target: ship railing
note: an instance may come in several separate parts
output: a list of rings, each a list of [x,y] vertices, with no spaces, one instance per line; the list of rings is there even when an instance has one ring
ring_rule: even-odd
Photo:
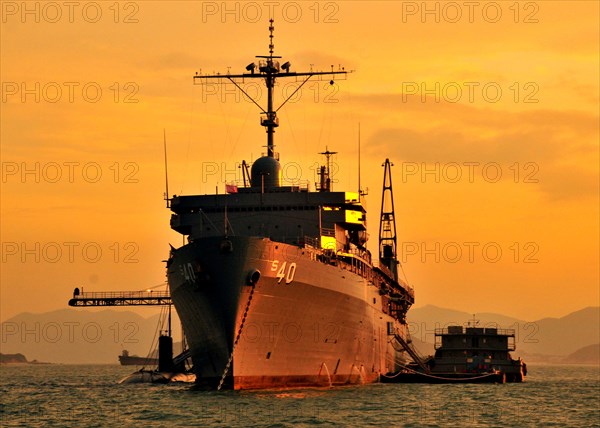
[[[320,244],[320,240],[321,239],[308,236],[304,236],[304,242],[305,246],[307,246],[311,247],[315,249],[319,249],[321,248]]]
[[[243,179],[235,179],[237,180],[233,180],[227,181],[225,182],[226,186],[235,186],[239,188],[243,188],[251,186],[250,185],[250,184],[246,179],[246,184]]]
[[[503,329],[484,327],[476,327],[454,326],[450,326],[442,328],[435,328],[435,336],[459,334],[461,335],[468,334],[493,335],[497,335],[506,336],[514,338],[515,336],[515,329]],[[467,333],[467,328],[469,330]]]
[[[321,236],[335,237],[335,229],[325,228],[321,228]]]
[[[278,152],[273,152],[273,156],[278,162],[280,159],[280,153]],[[261,152],[261,156],[264,157],[268,156],[268,153],[266,152]]]
[[[394,276],[389,268],[385,265],[380,262],[381,261],[376,259],[372,261],[373,267],[381,272],[391,280],[393,280]],[[408,294],[410,296],[414,299],[414,288],[404,281],[400,279],[395,280]]]
[[[378,281],[375,281],[375,275],[372,268],[376,266],[376,262],[372,260],[369,252],[358,248],[353,247],[346,250],[337,250],[333,256],[331,249],[321,247],[321,241],[320,237],[316,237],[304,236],[303,243],[304,247],[312,248],[319,254],[327,253],[330,257],[334,257],[337,265],[360,275],[374,285]],[[414,289],[403,281],[399,280],[395,281],[401,289],[402,288],[406,294],[414,299]],[[393,280],[393,276],[389,270],[384,265],[377,267],[389,280]],[[331,229],[321,228],[321,236],[335,236],[335,230]],[[338,248],[340,243],[336,241]]]
[[[305,192],[310,190],[310,180],[291,180],[283,179],[284,187],[291,187],[292,192]],[[225,186],[234,186],[238,188],[246,188],[251,186],[251,183],[246,180],[246,182],[242,179],[238,179],[234,180],[230,180],[225,182]]]
[[[389,268],[378,260],[376,259],[377,260],[373,260],[373,267],[379,270],[385,275],[391,279],[395,278],[394,277],[394,276]]]
[[[142,305],[168,305],[172,304],[170,292],[166,291],[123,291],[101,292],[80,292],[75,288],[72,298],[68,301],[70,306],[119,306]]]
[[[283,181],[285,185],[291,187],[293,192],[294,191],[309,191],[310,187],[310,180],[304,179],[306,180],[288,180],[284,178]]]

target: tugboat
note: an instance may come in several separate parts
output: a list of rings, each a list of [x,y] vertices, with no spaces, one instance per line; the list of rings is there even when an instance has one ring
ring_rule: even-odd
[[[469,324],[465,327],[457,325],[435,330],[435,355],[427,358],[422,358],[417,355],[413,355],[414,363],[407,365],[395,374],[389,374],[381,378],[383,383],[474,383],[493,382],[497,383],[514,382],[522,382],[527,373],[527,367],[520,357],[514,361],[509,352],[515,350],[515,331],[510,329],[486,328],[477,327],[475,322]]]
[[[277,112],[309,79],[336,84],[334,79],[347,77],[342,67],[336,70],[295,72],[288,61],[280,65],[280,57],[274,55],[273,23],[270,19],[269,54],[247,65],[245,74],[196,74],[193,82],[205,86],[209,81],[234,85],[262,111],[260,123],[266,130],[268,152],[253,162],[250,175],[243,161],[244,184],[227,184],[225,194],[177,196],[166,195],[167,205],[172,211],[171,228],[183,235],[189,243],[179,248],[172,248],[167,263],[167,276],[172,299],[187,337],[197,383],[202,389],[248,389],[282,387],[325,386],[377,382],[381,374],[395,370],[405,359],[405,350],[395,348],[396,337],[407,338],[406,312],[414,302],[414,290],[399,278],[393,205],[382,204],[378,258],[374,260],[366,246],[368,238],[364,194],[360,188],[353,192],[334,191],[330,158],[335,153],[325,149],[326,164],[320,168],[316,191],[310,191],[308,182],[284,183],[279,155],[275,150],[274,136],[279,124]],[[275,106],[274,87],[279,79],[290,79],[297,84],[296,90],[279,105]],[[268,88],[265,108],[244,89],[244,84],[257,78]],[[385,160],[383,201],[391,200],[391,163]]]

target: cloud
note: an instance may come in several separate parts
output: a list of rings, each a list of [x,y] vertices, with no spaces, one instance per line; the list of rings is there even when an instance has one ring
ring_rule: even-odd
[[[369,105],[378,115],[394,117],[402,125],[382,127],[371,135],[364,147],[365,155],[387,152],[390,157],[408,162],[426,163],[475,162],[482,164],[493,162],[500,164],[505,169],[517,164],[523,174],[537,181],[538,189],[554,200],[598,197],[598,116],[587,112],[540,109],[528,111],[514,111],[496,110],[468,105],[441,103],[402,102],[402,95],[375,95],[361,98],[361,103]],[[514,179],[513,174],[504,177]]]

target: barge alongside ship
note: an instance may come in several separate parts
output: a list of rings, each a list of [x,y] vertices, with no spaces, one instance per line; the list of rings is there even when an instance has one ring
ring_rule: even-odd
[[[396,373],[382,376],[382,382],[387,383],[478,383],[493,382],[497,383],[512,382],[522,382],[527,373],[527,366],[520,358],[513,360],[509,352],[515,350],[515,330],[492,328],[483,328],[469,325],[465,326],[450,326],[446,328],[435,330],[435,355],[426,359],[417,357],[417,363],[404,367]]]
[[[267,107],[262,110],[261,124],[267,132],[267,153],[252,163],[250,178],[241,186],[227,185],[227,194],[178,196],[166,197],[172,213],[171,228],[185,236],[189,243],[171,251],[167,264],[167,274],[171,295],[188,341],[197,383],[205,387],[241,389],[375,383],[382,374],[397,370],[406,360],[405,351],[396,345],[396,337],[407,337],[406,312],[414,301],[414,290],[399,278],[393,205],[389,161],[385,162],[383,199],[379,239],[379,257],[374,261],[366,247],[368,236],[363,192],[333,191],[330,169],[330,150],[324,152],[327,162],[320,169],[316,192],[304,183],[283,184],[280,157],[275,151],[274,134],[279,124],[277,112],[288,100],[275,109],[273,91],[277,79],[292,78],[300,89],[310,79],[335,83],[334,79],[347,77],[345,70],[294,72],[289,62],[280,65],[278,56],[274,56],[273,25],[271,20],[269,54],[246,66],[247,74],[195,75],[194,83],[205,84],[210,81],[233,84],[249,97],[242,85],[252,79],[262,80],[267,86]]]

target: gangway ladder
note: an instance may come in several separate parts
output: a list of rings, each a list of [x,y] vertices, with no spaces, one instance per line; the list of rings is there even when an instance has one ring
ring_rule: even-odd
[[[185,350],[185,351],[173,358],[173,363],[175,367],[189,358],[191,357],[191,351],[188,349]]]
[[[395,332],[394,335],[395,340],[401,345],[403,349],[407,351],[407,352],[415,362],[425,373],[429,373],[430,371],[429,367],[424,363],[422,359],[417,352],[410,344],[406,342],[402,336]]]

